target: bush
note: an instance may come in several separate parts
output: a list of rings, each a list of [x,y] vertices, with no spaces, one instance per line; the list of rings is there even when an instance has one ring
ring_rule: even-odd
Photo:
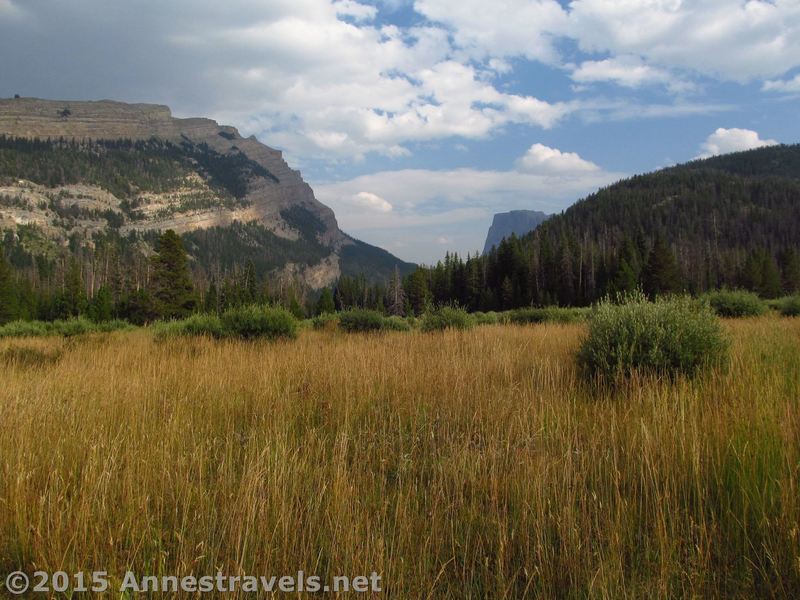
[[[194,314],[183,320],[176,320],[163,322],[159,322],[153,325],[153,330],[157,339],[163,339],[172,337],[189,336],[208,336],[216,338],[224,337],[225,333],[221,320],[216,314]]]
[[[297,334],[297,322],[293,315],[285,309],[253,305],[228,309],[221,316],[222,331],[224,335],[246,339],[265,338],[269,339],[284,338],[294,338]]]
[[[82,317],[65,320],[57,320],[52,322],[34,321],[15,321],[0,327],[0,337],[29,337],[62,336],[66,337],[95,332],[108,332],[123,329],[129,329],[133,328],[128,322],[119,320],[110,321],[98,324]]]
[[[316,330],[326,330],[331,331],[336,329],[339,324],[339,317],[334,313],[324,312],[312,319],[312,327]]]
[[[742,290],[720,290],[706,294],[701,298],[708,302],[716,313],[718,315],[722,317],[742,317],[757,316],[766,312],[767,308],[767,304],[754,293]]]
[[[14,321],[0,327],[0,338],[7,337],[40,337],[50,335],[48,326],[46,323],[38,321]]]
[[[60,335],[66,337],[70,337],[96,331],[96,325],[90,321],[81,317],[65,320],[56,320],[50,324],[51,334],[56,335]]]
[[[396,331],[410,331],[412,328],[408,321],[402,317],[398,316],[391,316],[384,319],[383,327],[387,330]]]
[[[639,292],[618,298],[618,304],[607,299],[596,306],[590,319],[589,333],[578,353],[578,362],[588,376],[615,379],[637,373],[675,376],[681,374],[692,376],[704,367],[718,363],[726,357],[727,345],[719,320],[707,304],[684,296],[661,298],[651,303]]]
[[[427,312],[422,317],[421,329],[424,331],[438,331],[448,329],[466,330],[472,326],[473,322],[466,311],[460,308],[448,306],[444,306],[435,310]]]
[[[379,331],[383,329],[385,324],[383,315],[379,312],[365,309],[350,309],[339,314],[339,325],[344,331],[351,332],[360,332]]]
[[[490,325],[498,323],[498,315],[494,312],[490,312],[486,313],[478,311],[470,314],[470,317],[474,325]]]
[[[124,320],[115,319],[115,320],[101,322],[94,325],[97,332],[127,331],[135,329],[136,327]]]
[[[790,297],[782,298],[779,302],[779,310],[782,316],[795,317],[800,316],[800,296],[792,296]]]
[[[585,321],[590,315],[590,309],[582,308],[547,307],[543,308],[525,308],[513,310],[508,312],[508,322],[516,324],[532,324],[552,322],[555,323],[573,323]]]

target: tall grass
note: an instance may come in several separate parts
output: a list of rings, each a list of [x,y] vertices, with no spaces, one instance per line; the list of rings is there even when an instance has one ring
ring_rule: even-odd
[[[158,343],[145,330],[72,340],[0,340],[0,350],[27,345],[60,355],[58,360],[30,366],[11,361],[0,366],[0,575],[13,570],[107,570],[116,580],[128,569],[147,574],[290,574],[302,570],[324,576],[380,572],[387,598],[689,598],[796,597],[800,591],[800,493],[800,321],[766,317],[725,323],[732,341],[730,368],[699,379],[641,379],[597,396],[583,385],[573,358],[586,331],[583,325],[544,324],[535,328],[489,327],[427,335],[415,331],[352,337],[307,329],[295,340],[267,343],[187,338]]]

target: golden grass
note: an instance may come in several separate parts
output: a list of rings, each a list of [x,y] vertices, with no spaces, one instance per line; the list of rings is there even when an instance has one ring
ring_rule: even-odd
[[[648,597],[796,597],[800,592],[800,320],[766,318],[727,323],[733,340],[730,368],[692,382],[643,380],[616,391],[595,392],[578,379],[573,358],[585,329],[580,325],[488,326],[465,332],[356,335],[306,331],[295,341],[268,343],[216,342],[200,338],[155,342],[147,331],[91,336],[76,340],[0,340],[0,575],[12,570],[105,570],[120,577],[128,568],[145,574],[292,574],[300,570],[325,576],[381,573],[385,596],[397,598]],[[21,346],[35,349],[17,361]]]

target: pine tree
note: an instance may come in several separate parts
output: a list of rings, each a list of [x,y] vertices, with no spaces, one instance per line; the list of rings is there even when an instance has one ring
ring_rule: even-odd
[[[79,316],[85,312],[87,308],[87,299],[85,294],[81,269],[81,265],[75,257],[71,257],[65,278],[63,298],[63,303],[65,316],[74,317]]]
[[[783,253],[782,260],[781,259],[783,291],[788,294],[795,294],[800,292],[800,257],[794,249],[791,248]]]
[[[6,259],[1,247],[0,250],[0,325],[10,322],[19,318],[19,300],[17,288],[13,271]]]
[[[329,288],[324,288],[316,304],[315,313],[318,315],[335,312],[335,306],[333,294]]]
[[[777,265],[771,253],[764,251],[762,259],[762,270],[761,285],[758,291],[761,296],[765,298],[776,298],[781,295],[782,291],[781,275]]]
[[[427,282],[426,274],[424,269],[418,267],[409,277],[407,283],[407,293],[412,310],[414,314],[419,315],[423,313],[427,307],[430,301],[430,293]]]
[[[664,239],[659,235],[656,239],[643,271],[643,283],[644,291],[651,297],[678,292],[682,289],[680,272],[674,255]]]
[[[159,239],[157,254],[152,258],[154,270],[152,282],[153,286],[153,294],[156,310],[161,317],[168,318],[182,318],[188,316],[196,307],[197,301],[190,275],[187,256],[180,237],[172,230],[167,230]]]
[[[92,320],[96,322],[103,322],[111,320],[113,313],[113,302],[111,292],[107,286],[101,286],[92,299],[89,305],[89,315]]]

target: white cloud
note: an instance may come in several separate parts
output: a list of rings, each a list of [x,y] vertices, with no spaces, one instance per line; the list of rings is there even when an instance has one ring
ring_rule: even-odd
[[[550,213],[560,211],[587,194],[624,176],[606,171],[573,153],[567,153],[535,143],[518,162],[515,169],[506,171],[469,169],[436,170],[412,169],[379,172],[340,182],[322,182],[313,184],[317,198],[334,209],[341,228],[365,241],[385,247],[396,247],[401,258],[425,262],[442,255],[439,238],[448,238],[447,248],[463,254],[481,247],[494,213],[518,208],[537,209]],[[366,211],[353,202],[353,198],[365,190],[381,198],[394,208],[389,212]],[[399,249],[395,244],[402,235],[408,246]],[[526,170],[526,158],[536,162],[531,170]]]
[[[761,88],[765,91],[768,91],[791,94],[795,94],[800,93],[800,73],[793,78],[788,80],[774,80],[766,81]]]
[[[663,85],[673,92],[678,93],[690,92],[695,89],[694,85],[666,70],[648,65],[639,56],[625,55],[621,56],[599,60],[584,61],[573,70],[571,77],[575,82],[583,84],[598,82],[612,82],[624,87],[637,88],[647,85]]]
[[[334,4],[337,15],[350,17],[357,21],[370,21],[374,19],[377,13],[377,7],[362,4],[353,0],[336,0]]]
[[[301,14],[293,9],[241,26],[182,34],[173,38],[173,43],[196,52],[222,45],[239,49],[235,63],[215,65],[211,71],[220,89],[238,90],[237,100],[214,116],[244,125],[245,130],[262,133],[267,126],[271,131],[262,137],[285,146],[292,154],[312,158],[361,158],[370,151],[394,157],[409,153],[403,144],[453,137],[484,138],[507,124],[528,124],[549,129],[574,109],[569,103],[544,101],[535,97],[501,92],[490,83],[492,75],[509,67],[497,60],[485,69],[452,59],[447,31],[436,27],[417,27],[406,30],[345,22],[336,17],[345,9],[352,14],[365,5],[339,2],[331,5],[325,0],[304,0],[318,8]]]
[[[354,202],[358,205],[371,210],[381,212],[392,212],[392,205],[383,198],[376,194],[369,192],[359,192],[353,196]]]
[[[517,161],[517,167],[521,172],[555,175],[553,174],[564,174],[562,175],[588,173],[601,170],[597,165],[580,157],[577,153],[562,152],[559,150],[537,143],[530,147],[526,154]]]
[[[779,144],[776,140],[768,139],[762,140],[757,132],[748,129],[730,128],[732,129],[719,128],[707,138],[701,147],[701,153],[697,158],[707,158],[713,156]]]
[[[471,58],[509,58],[522,57],[552,64],[560,63],[556,42],[565,38],[575,40],[585,53],[605,55],[601,58],[584,61],[577,71],[577,81],[611,81],[630,87],[656,83],[668,85],[675,94],[693,90],[680,73],[689,72],[730,81],[744,82],[778,76],[800,64],[800,4],[795,0],[628,0],[613,2],[606,0],[572,0],[566,8],[554,0],[508,0],[493,3],[489,10],[484,0],[465,0],[455,3],[445,0],[417,0],[414,6],[419,13],[451,30],[456,45]]]
[[[742,82],[780,75],[800,63],[800,4],[795,0],[628,0],[620,2],[610,2],[606,0],[574,0],[570,3],[569,36],[578,41],[580,48],[586,52],[609,53],[618,56],[629,55],[642,56],[650,65],[671,69],[683,69],[720,79]]]
[[[454,2],[447,0],[416,0],[414,7],[416,11],[433,21],[444,24],[450,28],[457,46],[465,51],[468,56],[481,59],[487,57],[501,58],[506,57],[523,57],[549,63],[557,63],[558,55],[553,42],[567,27],[567,13],[556,0],[507,0],[487,4],[484,0],[461,0]]]

